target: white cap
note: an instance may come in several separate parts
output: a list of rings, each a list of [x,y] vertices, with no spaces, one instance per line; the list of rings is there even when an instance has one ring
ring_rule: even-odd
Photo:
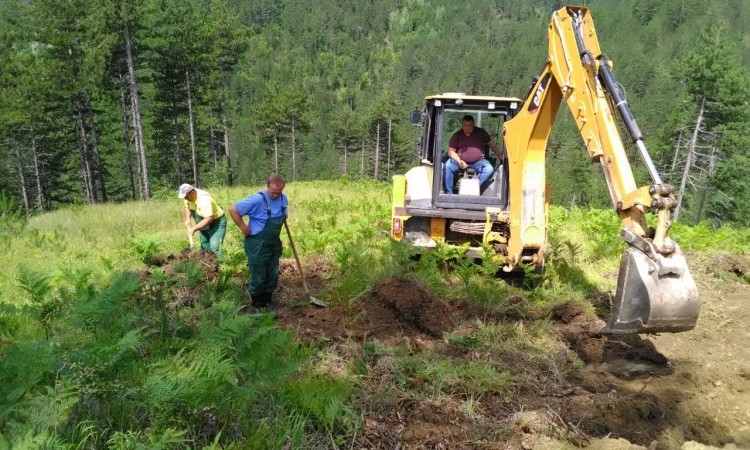
[[[178,192],[178,198],[183,199],[185,198],[187,194],[188,194],[195,189],[192,185],[185,183],[180,186]]]

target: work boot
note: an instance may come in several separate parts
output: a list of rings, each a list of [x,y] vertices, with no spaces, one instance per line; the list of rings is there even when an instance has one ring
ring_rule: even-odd
[[[264,294],[256,294],[251,296],[251,305],[249,309],[250,313],[254,314],[260,312],[261,308],[265,307],[265,301]]]
[[[276,312],[273,303],[273,293],[264,293],[263,295],[264,303],[266,311],[270,314],[274,314],[274,316]]]

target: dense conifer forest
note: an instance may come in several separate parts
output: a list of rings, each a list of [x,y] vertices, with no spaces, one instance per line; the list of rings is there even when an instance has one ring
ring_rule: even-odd
[[[270,172],[279,172],[292,181],[346,177],[386,181],[416,164],[415,131],[408,123],[408,112],[420,106],[423,96],[447,91],[522,97],[546,58],[546,32],[551,13],[565,3],[547,0],[514,1],[382,0],[363,1],[189,0],[1,0],[0,13],[0,190],[19,208],[32,214],[66,205],[142,199],[169,192],[185,181],[204,186],[260,183]],[[750,223],[750,104],[750,6],[742,0],[707,2],[696,0],[588,0],[604,52],[609,56],[664,179],[685,191],[679,221],[700,221]],[[568,113],[562,111],[550,141],[548,163],[555,204],[609,207],[608,193],[598,169],[589,163]],[[638,164],[636,171],[644,179],[646,171]]]

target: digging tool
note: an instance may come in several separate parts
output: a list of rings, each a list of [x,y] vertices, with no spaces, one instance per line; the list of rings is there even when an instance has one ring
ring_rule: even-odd
[[[188,234],[190,247],[191,249],[194,248],[194,238],[193,234],[190,234],[189,231],[190,227],[188,225],[187,230],[188,228]]]
[[[305,293],[309,298],[310,303],[316,306],[322,307],[326,307],[327,304],[311,295],[302,267],[291,233],[290,229],[285,218],[284,225],[287,231],[288,236],[291,247],[302,279],[303,286]]]

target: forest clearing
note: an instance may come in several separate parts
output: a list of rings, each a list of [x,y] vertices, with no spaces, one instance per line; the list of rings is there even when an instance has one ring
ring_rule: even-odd
[[[278,0],[0,0],[0,391],[0,449],[567,449],[750,449],[750,8],[747,0],[592,0],[569,5],[552,0],[371,0],[366,2]]]
[[[176,199],[58,210],[18,225],[16,240],[3,235],[9,269],[3,272],[1,369],[3,447],[165,448],[579,448],[747,448],[750,444],[750,353],[748,349],[748,230],[727,228],[678,227],[673,234],[683,245],[701,294],[702,309],[697,328],[687,333],[607,337],[599,334],[611,300],[619,250],[616,215],[606,211],[554,208],[551,220],[552,251],[545,280],[535,289],[495,277],[491,262],[465,263],[444,247],[414,259],[414,249],[388,239],[388,184],[344,181],[289,184],[290,220],[312,292],[330,305],[324,309],[310,306],[286,242],[276,318],[243,314],[248,273],[236,228],[227,235],[225,261],[217,262],[212,254],[188,250]],[[217,189],[219,200],[225,204],[253,189]]]

